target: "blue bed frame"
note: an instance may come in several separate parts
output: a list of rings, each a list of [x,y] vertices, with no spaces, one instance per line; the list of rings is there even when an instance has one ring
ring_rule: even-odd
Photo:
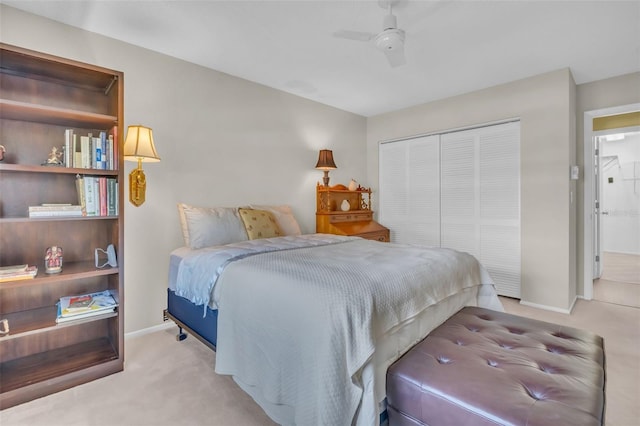
[[[203,305],[196,305],[187,299],[176,295],[174,291],[167,289],[168,293],[168,298],[167,309],[163,311],[163,318],[165,321],[170,319],[176,323],[179,328],[179,332],[175,339],[180,340],[184,340],[187,336],[183,329],[195,337],[210,348],[215,351],[217,342],[217,325],[218,311],[207,307],[206,316],[203,317],[204,308]]]

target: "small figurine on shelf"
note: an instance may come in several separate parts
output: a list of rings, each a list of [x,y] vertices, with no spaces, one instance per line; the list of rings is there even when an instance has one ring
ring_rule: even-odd
[[[62,152],[58,148],[54,146],[52,148],[46,161],[43,165],[50,166],[58,166],[62,165]]]
[[[2,145],[0,145],[0,161],[3,161],[4,159],[4,155],[6,151],[5,147]]]
[[[45,273],[50,274],[60,273],[62,270],[63,255],[63,251],[61,247],[57,246],[53,246],[48,248],[47,247],[45,258]]]
[[[349,182],[348,189],[351,191],[356,191],[359,185],[358,184],[355,180],[356,179],[351,179],[350,184]]]

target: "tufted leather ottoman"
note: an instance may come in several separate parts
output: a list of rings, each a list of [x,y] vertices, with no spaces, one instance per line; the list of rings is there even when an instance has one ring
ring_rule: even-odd
[[[465,307],[446,321],[394,363],[387,371],[387,393],[389,426],[408,425],[525,425],[529,426],[572,425],[600,425],[604,422],[605,379],[603,338],[589,332],[475,307]]]

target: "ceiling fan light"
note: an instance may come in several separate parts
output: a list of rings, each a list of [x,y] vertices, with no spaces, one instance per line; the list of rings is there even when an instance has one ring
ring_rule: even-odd
[[[388,30],[384,31],[378,35],[375,39],[375,43],[378,48],[385,51],[392,50],[398,50],[403,48],[404,40],[404,33],[400,30],[394,29],[396,30]]]

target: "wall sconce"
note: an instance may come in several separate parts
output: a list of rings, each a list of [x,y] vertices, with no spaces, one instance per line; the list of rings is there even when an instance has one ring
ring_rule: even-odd
[[[142,162],[159,162],[160,160],[155,148],[153,140],[152,129],[139,125],[133,125],[128,127],[124,145],[124,160],[138,162],[137,168],[132,171],[129,176],[129,201],[137,207],[145,202],[146,178],[142,168]]]
[[[335,164],[331,150],[324,149],[319,151],[319,157],[317,163],[315,167],[317,169],[323,170],[324,172],[323,180],[324,186],[329,186],[329,174],[328,176],[329,171],[338,168]]]

